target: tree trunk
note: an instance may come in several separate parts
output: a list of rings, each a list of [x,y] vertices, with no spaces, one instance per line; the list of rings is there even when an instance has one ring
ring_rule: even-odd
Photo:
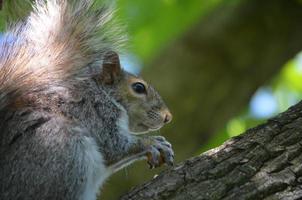
[[[221,199],[237,200],[250,199],[302,199],[302,101],[300,103],[264,124],[249,130],[237,137],[230,139],[221,146],[215,149],[209,151],[199,156],[188,160],[172,168],[165,171],[154,179],[134,189],[120,199],[123,200],[195,200],[208,199],[212,200]]]

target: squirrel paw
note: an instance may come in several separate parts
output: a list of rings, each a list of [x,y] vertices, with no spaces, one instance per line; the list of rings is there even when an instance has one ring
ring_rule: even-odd
[[[174,153],[172,149],[172,146],[164,137],[160,136],[152,136],[148,138],[147,151],[147,161],[150,167],[150,169],[154,168],[159,167],[164,164],[166,164],[170,166],[173,166],[174,158]]]

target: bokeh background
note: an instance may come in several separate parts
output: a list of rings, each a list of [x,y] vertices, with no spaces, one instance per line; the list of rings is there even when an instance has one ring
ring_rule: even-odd
[[[121,24],[125,25],[129,36],[128,47],[121,58],[124,68],[136,74],[140,74],[157,88],[170,108],[174,116],[173,122],[154,134],[164,135],[174,146],[177,163],[222,144],[228,138],[233,137],[283,111],[300,100],[302,96],[302,33],[302,0],[151,0],[118,0],[114,2],[117,8],[117,17]],[[117,173],[109,179],[102,190],[102,199],[116,199],[132,187],[150,179],[164,169],[149,170],[146,162],[139,162]],[[0,12],[0,25],[2,32],[5,28],[6,10],[15,13],[23,2],[16,0],[17,3],[7,6]]]

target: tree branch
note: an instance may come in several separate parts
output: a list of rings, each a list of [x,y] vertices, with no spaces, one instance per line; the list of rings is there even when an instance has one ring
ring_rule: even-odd
[[[137,187],[121,198],[121,200],[163,200],[190,200],[209,199],[213,200],[220,199],[227,199],[231,200],[238,199],[297,199],[302,198],[302,135],[302,101],[285,112],[270,120],[266,123],[255,128],[248,130],[243,134],[229,140],[219,147],[209,151],[199,156],[188,160],[176,166],[172,169],[168,169],[149,182]]]

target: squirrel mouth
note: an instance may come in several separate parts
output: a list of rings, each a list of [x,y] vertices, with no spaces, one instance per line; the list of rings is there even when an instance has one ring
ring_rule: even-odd
[[[139,124],[144,127],[149,131],[154,131],[158,130],[163,126],[153,126],[147,125],[143,123]]]
[[[150,132],[151,131],[156,131],[160,129],[162,127],[160,126],[158,127],[154,127],[156,128],[151,127],[153,128],[149,127]]]
[[[138,125],[137,123],[137,127],[140,129],[134,130],[136,131],[132,130],[132,134],[136,134],[134,135],[141,134],[145,134],[149,132],[158,130],[163,126],[155,126],[157,127],[153,126],[147,125],[143,123],[139,123]]]

